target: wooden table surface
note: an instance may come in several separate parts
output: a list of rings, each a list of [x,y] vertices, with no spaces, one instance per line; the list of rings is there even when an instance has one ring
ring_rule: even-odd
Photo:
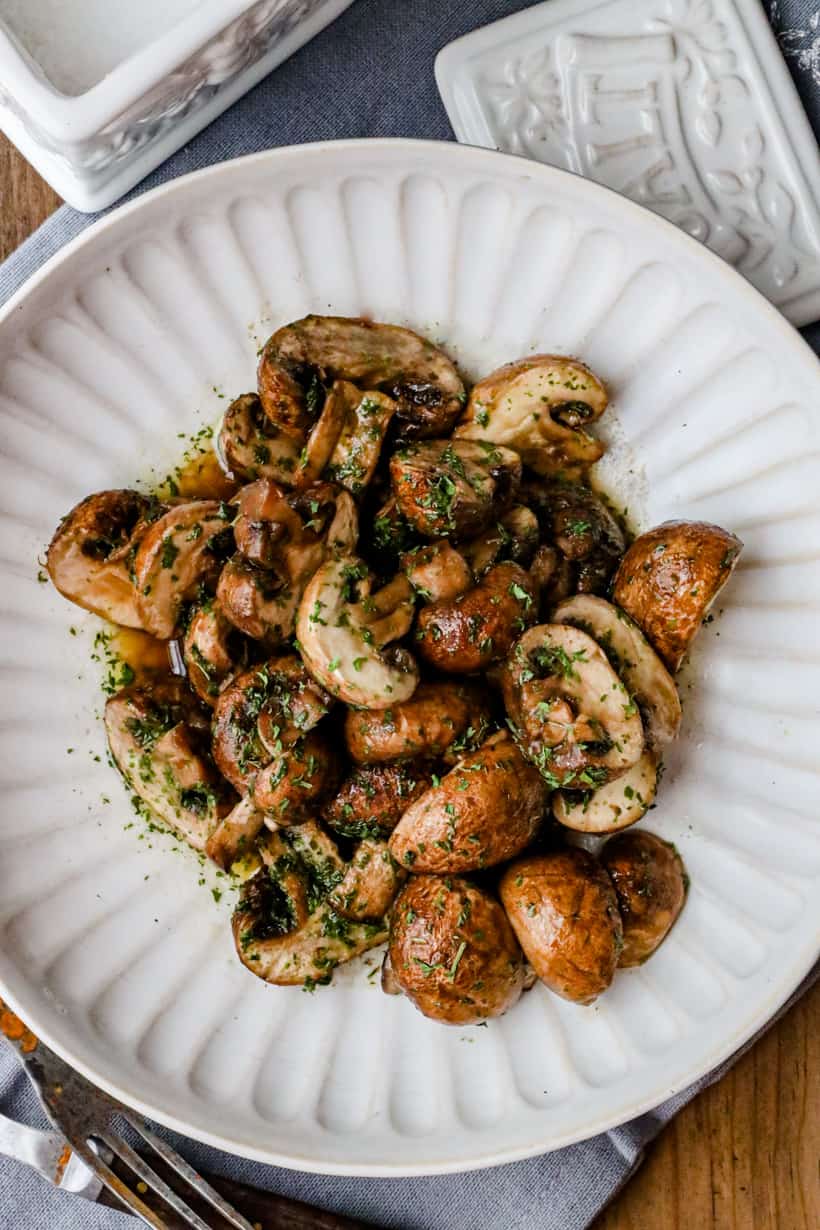
[[[719,1083],[700,1094],[665,1130],[650,1149],[642,1168],[595,1224],[594,1230],[820,1230],[820,983],[746,1054]],[[4,258],[62,202],[0,134],[0,259]]]

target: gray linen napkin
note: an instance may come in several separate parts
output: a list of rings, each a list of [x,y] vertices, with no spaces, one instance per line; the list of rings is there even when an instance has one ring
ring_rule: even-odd
[[[451,39],[527,6],[518,0],[407,0],[357,0],[350,10],[148,178],[132,195],[202,166],[271,147],[323,139],[383,136],[453,139],[434,85],[432,69],[435,53]],[[584,1230],[637,1168],[646,1145],[697,1092],[722,1076],[737,1055],[708,1076],[641,1118],[591,1140],[529,1161],[462,1175],[417,1179],[353,1179],[302,1174],[238,1159],[165,1133],[195,1165],[387,1227],[421,1230]],[[0,1157],[0,1230],[123,1230],[135,1224],[119,1214],[57,1192],[23,1167]],[[779,0],[766,6],[816,131],[820,128],[820,0]],[[48,258],[94,220],[64,206],[0,268],[0,302],[4,301]],[[0,1048],[0,1111],[12,1117],[45,1126],[43,1113],[10,1051]],[[818,964],[789,1002],[793,1003],[820,974]],[[820,325],[802,331],[820,353]]]

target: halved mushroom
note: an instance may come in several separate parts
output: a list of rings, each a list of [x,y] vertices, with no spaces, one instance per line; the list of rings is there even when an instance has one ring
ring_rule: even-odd
[[[335,966],[384,941],[388,931],[382,922],[355,923],[345,918],[330,905],[328,894],[342,879],[345,865],[330,840],[316,825],[308,824],[269,835],[259,849],[265,867],[245,883],[231,923],[239,959],[257,976],[277,985],[303,985],[308,989],[330,981]]]
[[[259,394],[270,421],[296,431],[307,431],[322,407],[326,388],[337,380],[350,381],[365,390],[385,393],[396,402],[396,416],[406,437],[427,437],[449,433],[466,400],[464,386],[452,361],[432,343],[407,329],[356,318],[309,316],[279,329],[268,341],[261,356],[258,373]]]
[[[164,509],[133,490],[109,490],[89,496],[74,507],[60,523],[47,549],[46,568],[53,583],[60,593],[74,603],[121,626],[143,628],[133,576],[134,554],[153,517]]]
[[[681,704],[674,681],[661,660],[633,620],[623,611],[600,597],[580,594],[561,602],[552,614],[552,622],[556,624],[570,624],[583,630],[599,644],[639,708],[643,721],[647,746],[659,750],[676,737],[681,722]]]
[[[225,413],[218,437],[218,449],[224,464],[230,473],[241,480],[250,481],[264,477],[292,486],[298,473],[301,449],[300,440],[276,427],[264,413],[260,399],[256,394],[245,394],[233,401]]]
[[[351,759],[358,764],[413,760],[417,758],[444,759],[452,762],[465,752],[473,750],[482,744],[490,729],[490,716],[488,704],[480,689],[473,685],[453,681],[421,682],[410,699],[379,711],[348,711],[345,720],[345,739]]]
[[[403,567],[415,593],[425,602],[450,600],[469,590],[473,584],[473,573],[464,556],[444,539],[407,553],[402,559]]]
[[[521,495],[537,515],[546,541],[557,549],[562,566],[554,578],[551,596],[554,603],[572,593],[604,593],[626,549],[626,542],[622,528],[600,495],[584,484],[554,479],[526,484]]]
[[[477,538],[461,545],[459,551],[478,579],[495,564],[502,561],[512,561],[525,567],[531,563],[539,544],[539,523],[536,514],[529,508],[523,505],[516,505],[500,516],[496,524]]]
[[[124,689],[109,699],[105,706],[104,723],[112,757],[129,786],[158,818],[177,832],[195,849],[202,850],[216,825],[232,806],[231,798],[208,754],[207,740],[208,722],[181,680],[169,679],[166,683],[153,685],[151,689],[136,687]]]
[[[332,794],[338,785],[341,772],[340,760],[330,743],[316,731],[311,732],[288,747],[280,742],[280,749],[269,764],[260,770],[254,780],[251,791],[255,806],[262,812],[269,827],[286,827],[302,824],[314,814],[323,799]]]
[[[354,496],[361,496],[373,477],[387,430],[397,404],[389,397],[377,391],[362,392],[356,385],[344,380],[336,380],[328,391],[321,414],[308,437],[300,467],[300,483],[310,483],[323,475],[347,489]]]
[[[337,794],[322,808],[322,817],[329,826],[343,836],[358,840],[387,838],[410,804],[423,794],[432,782],[432,770],[428,764],[411,762],[401,763],[364,765],[355,768],[342,784]]]
[[[398,864],[413,872],[429,872],[443,875],[476,870],[503,862],[520,852],[533,838],[543,818],[548,790],[538,771],[524,759],[507,731],[500,731],[485,742],[479,750],[461,759],[453,769],[419,798],[405,812],[389,839],[390,849]]]
[[[554,788],[594,789],[621,775],[639,760],[645,744],[639,710],[598,644],[582,630],[566,625],[541,625],[527,631],[514,648],[502,674],[502,687],[506,708],[525,755],[538,767],[548,784]]]
[[[421,657],[437,669],[449,673],[471,674],[505,658],[518,635],[537,618],[534,587],[527,573],[515,563],[502,563],[491,568],[474,588],[452,600],[430,603],[419,612],[416,631],[416,646]]]
[[[358,531],[356,510],[349,493],[327,483],[317,484],[297,494],[287,492],[272,480],[262,479],[243,487],[236,500],[237,510],[234,531],[237,549],[246,559],[264,569],[273,570],[285,585],[298,586],[312,575],[330,552],[348,554],[355,549]]]
[[[255,843],[264,825],[264,814],[257,809],[251,796],[246,796],[239,801],[228,814],[224,816],[207,839],[205,849],[208,857],[224,869],[233,869],[233,865],[240,860],[248,860],[254,855]]]
[[[246,793],[259,771],[277,755],[280,745],[290,746],[314,727],[329,710],[331,700],[307,673],[297,657],[290,655],[273,659],[242,674],[220,693],[214,711],[213,734],[213,754],[220,771],[240,793]]]
[[[172,507],[155,521],[143,536],[137,550],[134,565],[138,612],[144,629],[160,639],[171,639],[175,633],[184,603],[195,597],[201,586],[215,584],[226,553],[233,541],[229,511],[217,501],[197,500]]]
[[[530,855],[514,861],[505,871],[498,886],[503,906],[524,953],[539,978],[555,993],[576,1003],[589,1004],[611,984],[623,942],[623,930],[614,889],[608,875],[587,851],[568,847],[542,855]]]
[[[714,601],[730,577],[744,545],[735,535],[713,524],[693,521],[668,521],[643,534],[633,542],[622,561],[613,582],[613,599],[636,622],[671,671],[676,671]]]
[[[406,876],[393,860],[386,842],[372,839],[365,839],[359,843],[341,881],[331,892],[328,899],[333,908],[346,918],[356,921],[375,920],[383,918],[388,912]]]
[[[390,473],[394,495],[401,513],[421,535],[436,538],[467,539],[479,533],[504,512],[513,501],[521,479],[521,460],[514,451],[479,441],[432,440],[400,447],[390,459]]]
[[[509,363],[501,367],[474,386],[464,416],[454,432],[455,437],[492,441],[516,449],[529,467],[542,475],[579,470],[597,461],[605,452],[604,446],[584,429],[604,412],[609,401],[604,384],[582,362],[563,356],[540,354]]]
[[[390,978],[426,1017],[448,1024],[467,1025],[502,1015],[518,1001],[524,986],[524,965],[520,949],[502,908],[490,894],[465,879],[420,875],[411,877],[396,900],[391,919],[389,954]]]
[[[646,749],[639,760],[622,775],[597,789],[589,791],[557,790],[552,797],[551,804],[554,816],[562,825],[575,831],[598,834],[612,833],[626,828],[640,820],[653,804],[657,788],[658,764],[656,754]]]
[[[383,709],[408,699],[418,684],[418,672],[414,659],[407,651],[399,648],[385,651],[385,646],[404,635],[412,623],[414,608],[412,588],[403,575],[373,594],[369,591],[371,583],[364,563],[351,557],[327,562],[316,572],[306,587],[298,611],[296,628],[300,652],[310,672],[332,694],[349,703],[367,709]]]
[[[617,964],[623,968],[642,964],[654,953],[677,919],[685,902],[688,880],[682,860],[674,845],[645,830],[620,835],[605,844],[600,860],[613,883],[623,924],[623,947]]]
[[[362,519],[362,540],[364,552],[381,573],[388,574],[396,569],[401,555],[412,550],[420,545],[420,538],[415,530],[400,512],[395,498],[391,496],[377,511],[375,517]]]
[[[183,643],[183,655],[189,682],[199,698],[213,707],[220,692],[242,668],[244,655],[242,645],[235,642],[242,641],[235,628],[225,617],[215,604],[211,603],[196,610],[190,619]]]

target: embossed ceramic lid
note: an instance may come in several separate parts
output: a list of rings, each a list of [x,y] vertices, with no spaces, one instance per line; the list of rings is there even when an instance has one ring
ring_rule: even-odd
[[[493,147],[566,169],[609,186],[671,220],[735,266],[797,326],[820,317],[820,165],[817,144],[761,6],[734,0],[551,0],[465,36],[442,50],[435,65],[438,85],[457,138],[465,143]]]

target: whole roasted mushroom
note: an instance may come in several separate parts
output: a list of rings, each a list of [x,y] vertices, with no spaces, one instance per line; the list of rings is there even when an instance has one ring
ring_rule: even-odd
[[[433,667],[447,673],[468,674],[482,670],[506,657],[516,639],[537,617],[534,586],[528,574],[516,563],[502,563],[491,568],[472,589],[452,599],[430,603],[418,613],[415,646],[420,656]]]
[[[465,414],[453,434],[458,438],[484,440],[514,448],[529,467],[539,474],[578,473],[599,459],[604,453],[604,446],[584,429],[606,410],[608,398],[604,385],[583,363],[564,356],[540,354],[506,364],[473,386]]]
[[[385,393],[396,403],[395,415],[403,435],[417,438],[448,434],[463,407],[466,392],[454,364],[439,348],[407,329],[356,318],[309,316],[288,325],[274,333],[263,350],[258,369],[259,394],[268,419],[292,433],[307,433],[322,409],[327,388],[338,380],[349,381],[363,390]]]
[[[371,592],[371,579],[364,564],[354,557],[327,561],[314,575],[305,589],[297,615],[296,630],[300,652],[309,671],[331,694],[348,703],[366,709],[385,709],[408,699],[415,691],[419,678],[416,663],[407,651],[400,648],[386,649],[389,643],[404,636],[412,623],[414,608],[412,587],[406,577],[400,576],[377,592]]]
[[[613,599],[639,626],[672,673],[676,671],[715,600],[734,570],[743,546],[736,536],[713,524],[690,521],[669,521],[643,534],[633,542],[620,564],[613,583]]]
[[[424,875],[411,876],[395,902],[390,925],[389,966],[396,984],[425,1016],[445,1024],[468,1025],[502,1015],[518,1001],[524,986],[524,965],[521,952],[507,918],[495,898],[465,879]]]
[[[74,507],[60,523],[47,550],[46,567],[51,580],[60,593],[74,603],[121,626],[139,628],[143,626],[133,575],[133,563],[137,548],[153,517],[162,514],[163,508],[135,491],[125,489],[105,491],[89,496]]]
[[[474,537],[511,506],[521,480],[521,460],[514,451],[478,441],[430,440],[400,447],[390,459],[390,472],[393,491],[400,513],[423,537],[461,540]]]
[[[499,886],[502,904],[525,955],[541,981],[555,993],[574,1002],[588,1005],[611,984],[623,943],[623,930],[614,889],[607,874],[586,850],[568,848],[541,855],[524,856],[507,866]]]
[[[169,678],[167,682],[154,684],[151,688],[128,687],[109,699],[105,705],[104,722],[112,757],[129,786],[158,818],[177,832],[195,849],[202,850],[221,818],[231,810],[232,797],[209,756],[207,719],[181,680]]]
[[[622,968],[640,965],[651,956],[666,936],[682,910],[689,882],[682,860],[674,845],[644,830],[622,834],[606,843],[600,859],[613,883],[623,924],[623,946],[618,963]]]
[[[242,794],[247,793],[260,770],[272,761],[282,746],[289,747],[314,727],[329,710],[332,700],[305,670],[296,655],[286,655],[268,661],[243,673],[222,691],[215,705],[213,725],[213,756],[223,776]]]
[[[502,730],[486,741],[478,751],[462,758],[451,771],[407,808],[389,840],[390,850],[399,865],[411,871],[447,875],[489,867],[515,856],[533,839],[543,818],[548,791],[539,773],[522,756],[509,734]]]
[[[453,681],[424,681],[408,700],[377,711],[348,711],[345,718],[345,739],[350,758],[358,764],[375,764],[394,761],[410,761],[418,758],[443,759],[451,763],[465,752],[476,749],[484,740],[490,729],[489,707],[481,689],[471,684]]]
[[[599,645],[584,632],[567,624],[532,627],[516,644],[502,672],[502,688],[507,712],[523,752],[539,769],[551,788],[594,789],[621,775],[638,761],[644,749],[643,727],[636,703],[616,674]]]

